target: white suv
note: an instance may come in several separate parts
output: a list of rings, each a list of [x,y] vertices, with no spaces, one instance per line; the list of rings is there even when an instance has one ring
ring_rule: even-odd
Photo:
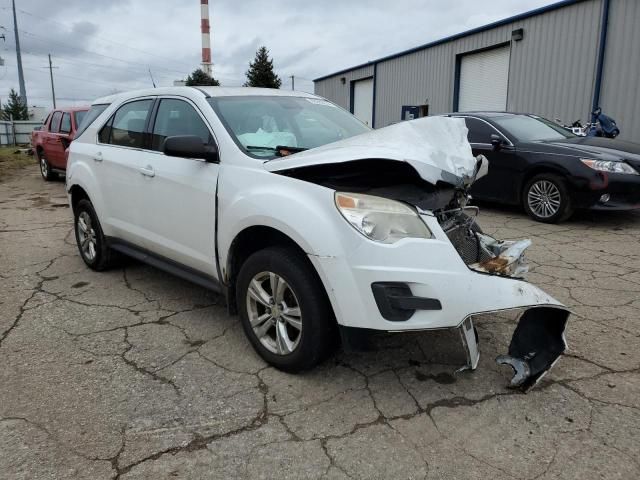
[[[515,369],[511,385],[526,389],[535,384],[565,350],[564,331],[569,312],[556,300],[520,278],[526,270],[522,253],[529,241],[501,242],[483,234],[475,219],[477,208],[467,206],[467,187],[486,170],[486,160],[472,157],[463,120],[447,118],[420,119],[373,131],[343,109],[315,95],[266,89],[207,87],[176,87],[144,90],[102,98],[93,103],[70,148],[66,184],[74,214],[76,238],[82,259],[94,270],[106,269],[118,251],[224,294],[231,311],[239,313],[246,334],[257,352],[269,363],[288,372],[314,367],[332,349],[338,330],[346,347],[359,345],[364,332],[423,330],[448,328],[459,329],[468,360],[466,367],[474,369],[478,362],[477,337],[470,317],[476,313],[518,308],[525,308],[507,354],[497,359]]]

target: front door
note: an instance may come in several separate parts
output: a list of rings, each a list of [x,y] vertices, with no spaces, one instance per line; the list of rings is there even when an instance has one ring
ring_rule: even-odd
[[[151,148],[153,152],[148,155],[142,167],[148,172],[143,178],[143,187],[138,196],[141,213],[140,225],[145,231],[146,248],[152,252],[216,278],[215,239],[216,191],[219,165],[198,159],[165,156],[163,152],[164,141],[168,136],[185,135],[197,135],[206,144],[212,144],[214,140],[210,128],[198,108],[183,98],[161,98],[158,103],[156,116],[151,122]]]
[[[511,203],[517,198],[516,183],[517,154],[514,148],[509,141],[492,126],[486,122],[477,118],[465,117],[465,121],[468,129],[468,139],[474,155],[483,155],[489,160],[489,171],[487,175],[474,183],[470,191],[472,196],[482,199]],[[503,140],[503,145],[497,148],[492,145],[491,135],[499,135]]]

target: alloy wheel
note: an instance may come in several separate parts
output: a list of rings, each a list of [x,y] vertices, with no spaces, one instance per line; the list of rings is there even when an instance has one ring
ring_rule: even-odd
[[[249,284],[246,296],[247,311],[251,328],[261,344],[271,352],[278,355],[287,355],[293,352],[300,342],[302,333],[302,319],[300,306],[295,294],[285,279],[275,273],[266,271],[255,275]]]
[[[83,211],[79,213],[76,227],[81,250],[83,255],[90,263],[96,258],[97,250],[97,242],[95,229],[93,227],[91,218],[88,212]]]
[[[527,200],[529,207],[534,214],[541,218],[549,218],[557,214],[561,205],[561,194],[557,186],[549,180],[539,180],[531,185],[527,195]]]
[[[43,154],[42,156],[41,154],[40,161],[40,165],[41,173],[44,178],[47,178],[49,173],[49,167],[46,159]]]

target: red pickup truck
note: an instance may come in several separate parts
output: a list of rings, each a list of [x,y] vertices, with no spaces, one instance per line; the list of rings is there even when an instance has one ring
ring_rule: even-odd
[[[33,131],[31,137],[31,141],[34,153],[38,160],[42,177],[46,180],[51,180],[66,170],[67,156],[66,151],[85,115],[88,110],[88,106],[53,110],[40,128]]]

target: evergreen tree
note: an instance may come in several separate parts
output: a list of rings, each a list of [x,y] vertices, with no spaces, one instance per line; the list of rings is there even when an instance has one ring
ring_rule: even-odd
[[[187,86],[220,86],[220,83],[214,78],[206,73],[202,69],[198,68],[191,73],[187,78],[185,82]]]
[[[13,120],[29,120],[28,108],[16,91],[12,88],[10,91],[8,101],[3,109],[2,108],[1,116],[3,120],[9,120],[13,117]]]
[[[269,60],[269,52],[264,45],[257,50],[254,61],[249,63],[249,69],[246,73],[247,81],[243,86],[254,87],[274,88],[277,89],[281,87],[281,79],[277,76],[273,70],[273,60]]]

